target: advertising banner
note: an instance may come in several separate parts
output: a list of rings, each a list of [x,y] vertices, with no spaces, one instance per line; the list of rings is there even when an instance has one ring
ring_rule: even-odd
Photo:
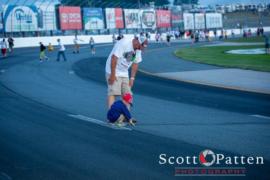
[[[60,24],[61,30],[81,30],[82,28],[81,10],[80,7],[68,6],[60,6],[59,8]]]
[[[214,28],[221,28],[223,27],[222,18],[222,14],[218,13],[207,13],[206,16],[206,25],[207,29]]]
[[[203,13],[196,13],[195,16],[195,29],[205,29],[205,17]]]
[[[171,11],[165,10],[158,10],[156,11],[157,21],[156,19],[157,23],[157,27],[162,28],[167,28],[171,27]]]
[[[150,9],[148,10],[141,10],[140,13],[141,20],[142,24],[142,28],[147,29],[155,29],[156,27],[156,18],[155,11]]]
[[[184,22],[184,29],[187,30],[193,30],[194,28],[194,18],[193,14],[189,13],[185,13],[183,14]]]
[[[172,27],[183,27],[183,14],[181,10],[176,9],[172,9],[171,11]]]
[[[89,30],[105,29],[104,28],[104,20],[102,8],[83,8],[83,15],[84,29]]]
[[[57,29],[56,24],[56,17],[55,6],[53,5],[46,4],[42,4],[36,7],[38,7],[38,28],[40,31],[44,31],[55,30]]]
[[[36,6],[23,6],[9,5],[5,7],[4,10],[3,18],[5,26],[5,31],[8,32],[14,32],[33,31],[37,31],[38,29],[38,17],[37,19],[38,9],[37,10]]]
[[[105,9],[106,19],[106,24],[107,29],[117,29],[124,28],[123,16],[122,9],[120,8],[107,8]]]
[[[128,29],[136,29],[141,27],[141,22],[139,14],[140,11],[136,9],[124,9],[125,23],[125,27]]]

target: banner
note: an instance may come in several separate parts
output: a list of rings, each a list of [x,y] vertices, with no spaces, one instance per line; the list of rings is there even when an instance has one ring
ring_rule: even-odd
[[[167,10],[156,10],[157,22],[157,27],[162,28],[167,28],[171,27],[171,12]]]
[[[141,28],[141,22],[139,14],[140,11],[136,9],[124,9],[125,23],[125,27],[128,29],[134,29]]]
[[[205,17],[203,13],[196,13],[195,16],[195,29],[205,29]]]
[[[38,21],[37,17],[38,11],[36,7],[37,6],[23,6],[9,5],[5,7],[4,10],[3,18],[5,26],[5,31],[8,32],[14,32],[33,31],[37,31],[38,29]]]
[[[222,14],[218,13],[207,13],[206,16],[206,25],[207,29],[214,28],[221,28],[223,27],[222,18]]]
[[[183,15],[182,11],[174,8],[174,9],[171,10],[172,27],[176,28],[177,27],[183,27]]]
[[[194,18],[193,14],[189,13],[185,13],[183,14],[184,22],[184,29],[187,30],[193,30],[194,28]]]
[[[106,24],[107,29],[115,29],[115,28],[117,29],[124,28],[123,16],[122,9],[120,8],[107,8],[105,9],[106,17]]]
[[[147,29],[155,29],[156,27],[156,18],[155,11],[153,10],[141,10],[140,13],[140,15],[142,23],[142,28]]]
[[[104,20],[102,8],[83,8],[83,15],[84,29],[89,30],[105,29],[104,28]]]
[[[37,5],[38,9],[38,30],[43,31],[55,30],[57,29],[56,24],[56,14],[55,7],[54,5],[44,4],[42,3],[41,5]]]
[[[81,11],[80,7],[66,6],[60,6],[59,8],[60,24],[61,30],[81,30],[82,28]]]

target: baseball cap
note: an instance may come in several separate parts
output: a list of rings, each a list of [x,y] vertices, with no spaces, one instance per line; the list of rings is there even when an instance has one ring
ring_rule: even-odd
[[[123,100],[131,105],[132,105],[133,99],[132,94],[130,93],[125,93],[122,97]]]

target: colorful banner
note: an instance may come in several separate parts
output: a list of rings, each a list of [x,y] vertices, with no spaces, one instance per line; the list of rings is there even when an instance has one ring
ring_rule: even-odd
[[[183,14],[184,24],[184,29],[187,30],[193,30],[194,28],[194,18],[193,14],[189,13],[185,13]]]
[[[196,13],[195,16],[195,29],[205,29],[205,15],[202,13]]]
[[[57,29],[56,24],[56,16],[55,7],[54,5],[44,4],[40,4],[42,5],[37,5],[38,9],[38,29],[41,31],[46,31],[55,30]]]
[[[222,18],[222,14],[218,13],[207,13],[206,16],[206,25],[207,29],[216,28],[221,28],[223,27]]]
[[[171,11],[172,27],[176,28],[179,27],[183,27],[183,15],[182,11],[174,8],[174,9],[171,10]]]
[[[165,10],[156,10],[157,22],[157,27],[160,28],[167,28],[171,27],[171,11]]]
[[[124,28],[123,16],[122,9],[120,8],[107,8],[105,9],[106,19],[106,24],[107,29],[117,29]]]
[[[66,6],[60,6],[59,8],[60,24],[61,30],[81,30],[82,28],[81,11],[80,7]]]
[[[128,29],[132,29],[141,28],[141,22],[139,14],[140,11],[136,9],[124,9],[125,23],[125,27]]]
[[[148,10],[142,10],[140,11],[140,15],[142,23],[142,28],[147,29],[155,29],[156,27],[156,18],[155,11],[150,9]]]
[[[102,8],[83,8],[83,15],[84,29],[89,30],[105,29],[104,28],[104,20]]]
[[[9,5],[5,7],[4,10],[3,18],[5,26],[5,31],[8,32],[14,32],[33,31],[37,31],[38,29],[38,21],[37,17],[38,13],[38,8],[37,10],[36,6],[23,6]]]

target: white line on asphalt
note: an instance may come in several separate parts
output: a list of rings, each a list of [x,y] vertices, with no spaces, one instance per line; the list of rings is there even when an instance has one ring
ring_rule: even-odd
[[[4,178],[7,180],[12,180],[12,178],[5,173],[4,172],[0,172],[0,179]],[[2,177],[3,178],[1,178],[1,177]]]
[[[112,125],[108,123],[101,120],[96,119],[92,118],[82,115],[78,115],[68,114],[69,117],[71,117],[85,121],[100,125],[106,127],[117,130],[126,130],[130,131],[133,129],[126,127],[118,127],[114,125]]]
[[[6,70],[5,69],[1,69],[0,72],[1,73],[5,73]]]
[[[270,117],[268,116],[260,115],[254,114],[256,115],[251,115],[251,116],[264,119],[270,119]]]

